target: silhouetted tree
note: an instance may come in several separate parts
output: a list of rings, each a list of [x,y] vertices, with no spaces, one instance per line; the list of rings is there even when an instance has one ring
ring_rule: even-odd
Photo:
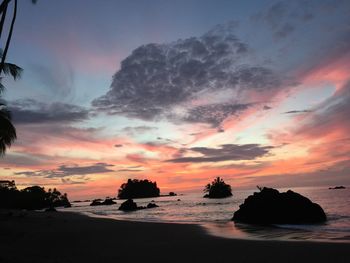
[[[21,209],[36,210],[50,207],[69,206],[70,204],[66,193],[62,195],[57,189],[52,190],[50,189],[46,192],[44,188],[39,186],[34,186],[28,187],[22,190],[18,190],[13,181],[13,184],[6,184],[4,183],[0,184],[0,208]]]
[[[15,80],[19,78],[22,71],[22,69],[16,65],[11,63],[6,63],[6,59],[8,51],[12,37],[14,26],[16,20],[17,14],[17,0],[3,0],[0,6],[0,40],[2,40],[3,32],[5,25],[6,18],[8,9],[11,8],[11,1],[13,4],[13,12],[10,25],[8,34],[5,43],[4,49],[0,48],[0,98],[4,87],[1,83],[3,75],[11,75]],[[10,147],[16,138],[16,131],[11,121],[11,115],[4,102],[0,103],[0,156],[4,155],[7,147]],[[32,0],[32,3],[36,4],[37,0]]]
[[[5,151],[8,146],[9,148],[16,138],[16,131],[11,121],[11,115],[9,111],[4,103],[0,103],[0,156],[4,155]]]
[[[118,191],[118,198],[123,199],[141,198],[152,197],[157,197],[160,195],[160,191],[158,187],[156,182],[152,182],[146,179],[147,180],[141,180],[133,179],[135,180],[128,179],[127,183],[125,183],[121,185],[119,190]]]
[[[227,197],[232,196],[232,192],[231,187],[230,185],[225,183],[223,179],[219,177],[218,177],[214,179],[211,184],[209,182],[205,187],[204,192],[207,193],[204,197],[211,198],[223,198]]]

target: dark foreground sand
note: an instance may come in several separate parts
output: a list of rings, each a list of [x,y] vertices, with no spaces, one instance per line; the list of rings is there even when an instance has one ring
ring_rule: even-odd
[[[339,262],[350,263],[350,244],[333,243],[266,241],[257,241],[226,239],[207,235],[200,226],[170,224],[129,222],[106,219],[96,219],[70,213],[26,213],[22,215],[17,212],[13,216],[0,215],[0,262],[21,262],[32,263],[95,262],[111,262],[115,263],[124,262],[216,262],[299,262],[328,262],[332,263]]]

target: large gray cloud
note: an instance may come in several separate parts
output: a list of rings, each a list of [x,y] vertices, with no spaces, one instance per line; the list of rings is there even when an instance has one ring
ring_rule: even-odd
[[[77,122],[82,121],[88,119],[89,115],[89,111],[88,110],[76,105],[69,104],[58,102],[49,104],[41,102],[31,99],[26,99],[24,100],[19,100],[9,103],[11,106],[8,108],[11,110],[13,119],[16,124],[27,124],[50,123],[54,123],[62,122],[66,123]]]
[[[70,176],[81,175],[85,175],[105,173],[115,171],[109,168],[115,166],[110,164],[104,163],[94,163],[96,164],[86,166],[70,165],[72,166],[62,165],[57,168],[58,169],[52,170],[47,170],[29,171],[17,172],[16,175],[24,175],[28,177],[37,176],[47,178],[62,178]]]
[[[121,63],[121,69],[114,75],[110,90],[105,95],[95,99],[92,103],[98,110],[107,112],[111,114],[119,114],[129,117],[150,120],[166,117],[173,120],[185,120],[195,122],[202,122],[217,125],[232,113],[237,113],[238,109],[243,110],[242,99],[246,97],[244,92],[261,92],[279,89],[283,82],[282,78],[271,69],[264,66],[252,59],[252,52],[249,47],[235,36],[233,27],[229,24],[218,26],[204,35],[176,41],[168,44],[150,44],[139,47]],[[213,120],[214,116],[210,117],[199,117],[197,112],[207,109],[215,108],[217,120]],[[213,102],[208,94],[219,94],[227,91],[228,96]],[[198,99],[203,102],[199,105],[192,105],[191,101]],[[221,106],[212,106],[207,104],[221,104],[226,104]],[[246,100],[244,104],[252,103]]]
[[[182,163],[193,163],[210,162],[229,161],[248,160],[252,160],[265,155],[269,153],[270,150],[274,148],[273,146],[262,146],[258,144],[247,144],[243,145],[231,144],[224,144],[219,148],[197,147],[190,148],[182,152],[186,153],[190,152],[197,153],[201,154],[201,156],[195,157],[180,157],[173,159],[167,161],[167,162]]]

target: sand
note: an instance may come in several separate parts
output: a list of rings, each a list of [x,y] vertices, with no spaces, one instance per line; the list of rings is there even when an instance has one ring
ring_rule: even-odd
[[[22,213],[17,212],[11,216],[0,214],[0,262],[62,263],[67,262],[111,262],[115,263],[124,262],[257,262],[270,262],[333,262],[350,262],[350,244],[342,243],[330,243],[279,241],[258,241],[220,238],[208,235],[201,226],[173,224],[120,221],[109,219],[92,218],[77,214],[63,212],[53,213],[26,212]]]

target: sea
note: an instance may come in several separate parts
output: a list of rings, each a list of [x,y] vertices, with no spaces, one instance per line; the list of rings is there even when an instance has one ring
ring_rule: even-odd
[[[239,209],[239,205],[243,203],[245,198],[259,190],[233,190],[233,196],[228,198],[220,199],[211,199],[203,198],[203,193],[198,192],[194,193],[180,193],[176,196],[165,196],[153,198],[134,199],[138,206],[146,206],[149,202],[154,202],[160,207],[129,212],[118,211],[118,207],[125,200],[116,200],[117,204],[108,206],[90,206],[90,202],[73,202],[71,208],[65,208],[60,210],[64,211],[77,212],[92,217],[101,217],[122,220],[149,222],[192,224],[200,225],[208,234],[221,237],[239,239],[272,240],[306,241],[327,242],[345,242],[350,243],[350,188],[345,189],[331,190],[326,187],[297,187],[299,188],[278,189],[281,193],[290,189],[307,197],[314,202],[318,203],[325,211],[328,219],[326,223],[309,225],[283,225],[261,226],[238,223],[231,221],[234,212]]]

